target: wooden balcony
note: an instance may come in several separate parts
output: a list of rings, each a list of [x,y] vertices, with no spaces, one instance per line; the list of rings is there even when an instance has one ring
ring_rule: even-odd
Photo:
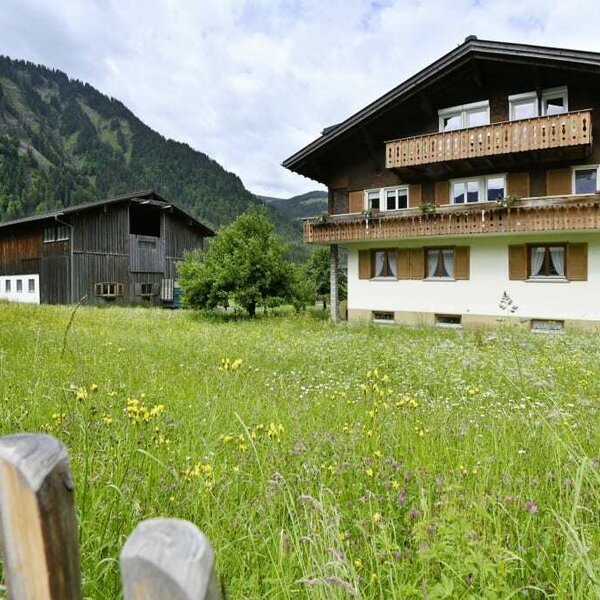
[[[449,237],[482,234],[495,234],[562,231],[600,230],[600,193],[582,196],[550,197],[525,199],[510,208],[502,207],[494,202],[465,205],[449,205],[438,207],[434,214],[423,214],[420,208],[391,212],[383,212],[371,217],[355,214],[312,218],[304,220],[304,239],[306,243],[326,244],[359,241],[432,237],[443,236]]]
[[[454,161],[465,161],[484,158],[493,161],[494,157],[506,160],[510,155],[518,153],[579,148],[580,149],[591,148],[592,138],[591,110],[583,110],[563,114],[496,123],[460,130],[430,134],[386,142],[386,168],[391,169],[401,169]],[[549,152],[549,160],[554,157]]]

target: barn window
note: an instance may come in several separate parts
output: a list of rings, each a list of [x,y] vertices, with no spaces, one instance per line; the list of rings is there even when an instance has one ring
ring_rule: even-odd
[[[23,290],[23,283],[21,279],[17,279],[16,282],[16,292],[22,292]]]
[[[43,243],[50,243],[60,241],[65,241],[69,239],[69,226],[65,225],[61,225],[57,226],[45,227],[43,234]]]
[[[106,298],[112,298],[123,295],[123,284],[119,283],[111,282],[105,282],[101,283],[95,283],[95,295]]]
[[[130,234],[157,237],[161,237],[161,212],[155,208],[142,205],[132,205],[129,212],[130,218]]]
[[[35,280],[31,278],[32,279],[28,279],[28,293],[34,293],[35,291]]]
[[[43,236],[43,242],[46,243],[50,243],[56,241],[56,228],[54,227],[48,227],[44,229]]]
[[[10,293],[11,291],[11,281],[12,280],[9,279],[5,280],[5,291],[6,293]]]
[[[140,286],[140,294],[143,296],[149,296],[153,295],[153,284],[151,283],[141,283]]]

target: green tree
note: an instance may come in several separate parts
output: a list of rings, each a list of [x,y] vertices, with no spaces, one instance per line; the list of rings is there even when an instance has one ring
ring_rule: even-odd
[[[205,254],[189,253],[180,267],[180,283],[184,291],[186,303],[195,308],[212,309],[220,305],[227,306],[233,301],[246,309],[251,317],[255,317],[257,304],[268,304],[271,299],[286,299],[291,295],[293,288],[290,282],[292,272],[288,265],[282,260],[286,247],[273,232],[273,226],[269,221],[265,210],[252,210],[238,217],[234,222],[220,230],[216,238],[212,240]]]
[[[330,297],[330,251],[329,247],[320,246],[313,251],[305,265],[306,278],[310,280],[314,288],[314,293],[313,300],[317,300],[323,303],[323,309],[327,309],[327,303]],[[338,287],[339,299],[342,300],[346,298],[347,288],[347,272],[344,261],[340,255],[338,270]]]

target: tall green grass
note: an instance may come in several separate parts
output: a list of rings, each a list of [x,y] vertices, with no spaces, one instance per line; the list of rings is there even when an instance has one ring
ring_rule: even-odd
[[[235,322],[207,321],[191,313],[136,309],[80,309],[66,337],[66,350],[61,356],[70,309],[1,304],[0,309],[0,434],[41,430],[59,437],[70,450],[76,488],[85,594],[91,599],[119,597],[118,555],[126,537],[140,520],[161,515],[192,520],[210,537],[216,552],[218,567],[231,598],[327,598],[357,595],[367,598],[591,598],[600,595],[600,508],[599,447],[600,347],[594,335],[535,336],[505,328],[495,332],[333,326],[312,317],[282,316]]]

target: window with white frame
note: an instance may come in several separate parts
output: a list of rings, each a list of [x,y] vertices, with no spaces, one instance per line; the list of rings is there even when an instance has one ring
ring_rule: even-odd
[[[452,279],[454,276],[454,248],[428,248],[426,251],[426,273],[427,279]]]
[[[366,190],[365,195],[366,209],[371,210],[392,211],[405,209],[409,207],[409,190],[408,186],[401,186],[390,188],[383,188],[375,190]]]
[[[490,201],[494,201],[506,197],[506,179],[505,175],[494,174],[488,176],[455,180],[451,181],[450,194],[450,202],[453,204],[461,204]]]
[[[599,171],[600,167],[597,165],[584,165],[573,168],[572,185],[574,194],[596,194],[599,187]]]
[[[486,125],[490,123],[489,100],[446,108],[438,111],[439,123],[439,131],[441,132]]]
[[[568,112],[568,90],[566,86],[544,89],[539,97],[535,91],[518,94],[509,96],[510,120],[517,120],[537,117],[540,116],[548,116],[560,114]]]

